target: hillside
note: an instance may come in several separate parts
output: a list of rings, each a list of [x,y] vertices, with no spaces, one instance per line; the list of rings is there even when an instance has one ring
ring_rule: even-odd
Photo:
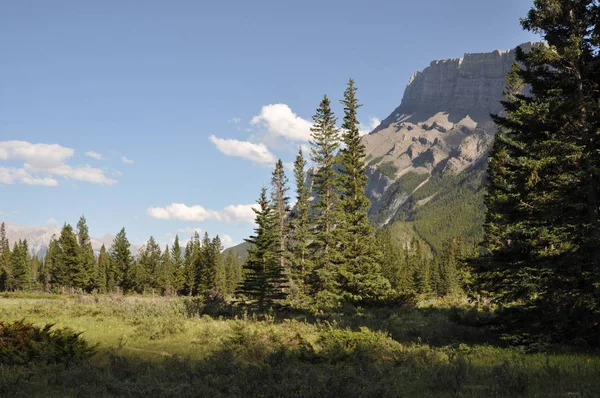
[[[501,113],[506,76],[515,58],[516,49],[486,53],[465,54],[463,58],[435,61],[422,71],[417,72],[411,77],[400,105],[371,133],[363,137],[367,152],[369,182],[367,188],[367,194],[372,204],[369,214],[374,224],[384,227],[398,221],[410,223],[417,234],[438,252],[444,241],[456,235],[462,235],[471,240],[477,240],[482,236],[483,206],[483,180],[487,163],[487,153],[492,143],[496,128],[489,114]],[[520,46],[527,51],[532,43],[525,43]]]

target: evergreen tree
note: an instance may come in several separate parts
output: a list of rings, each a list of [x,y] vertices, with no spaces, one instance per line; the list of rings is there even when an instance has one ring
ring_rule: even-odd
[[[196,262],[195,260],[197,255],[195,248],[196,246],[195,241],[199,247],[199,238],[196,232],[193,239],[188,242],[185,249],[184,264],[184,290],[187,295],[190,296],[194,293],[196,281],[196,274],[195,270]]]
[[[110,261],[110,266],[109,281],[122,290],[123,293],[131,292],[137,287],[136,278],[132,255],[130,249],[130,244],[126,236],[125,228],[123,228],[115,237],[109,251]]]
[[[336,126],[336,117],[331,109],[329,99],[325,95],[313,118],[311,149],[311,157],[315,164],[315,169],[313,176],[315,199],[313,206],[313,222],[315,234],[313,257],[315,261],[315,266],[311,285],[320,302],[330,305],[337,303],[341,298],[339,275],[339,265],[343,259],[339,253],[336,227],[339,221],[343,219],[340,213],[339,198],[339,178],[336,168],[336,152],[340,145],[339,131]]]
[[[68,285],[68,275],[66,269],[62,265],[60,258],[61,254],[61,250],[57,239],[55,235],[53,235],[50,241],[48,250],[45,257],[46,268],[49,275],[49,282],[53,289],[62,289]]]
[[[144,247],[141,250],[141,254],[139,258],[139,264],[137,283],[142,291],[151,290],[154,294],[155,290],[160,290],[162,287],[159,280],[159,270],[162,256],[160,247],[154,238],[151,236]]]
[[[176,235],[175,240],[172,247],[171,254],[172,258],[171,260],[173,267],[173,274],[171,278],[174,291],[177,292],[181,291],[184,287],[185,263],[178,235]]]
[[[174,268],[171,253],[167,244],[162,256],[157,276],[158,285],[163,295],[171,295],[175,293],[175,290],[173,286],[173,282]]]
[[[5,291],[8,287],[8,281],[11,263],[11,256],[9,240],[8,240],[6,232],[5,224],[4,222],[0,224],[0,291]]]
[[[504,105],[505,116],[495,116],[494,120],[499,128],[490,156],[484,244],[489,253],[478,262],[480,292],[492,294],[499,302],[518,302],[510,311],[523,313],[522,322],[513,321],[510,325],[533,329],[523,332],[530,336],[537,333],[571,342],[575,335],[597,340],[600,309],[600,291],[597,286],[600,272],[600,137],[597,133],[600,116],[600,77],[599,58],[600,44],[597,25],[600,6],[597,1],[537,0],[522,24],[525,29],[540,34],[546,44],[535,45],[529,52],[517,51],[516,63],[509,78]]]
[[[285,174],[283,162],[279,159],[272,174],[271,185],[271,199],[274,209],[276,218],[279,247],[278,249],[280,266],[282,269],[286,269],[289,256],[287,249],[289,233],[288,216],[290,210],[289,205],[289,197],[286,196],[289,189],[287,185],[288,184],[288,180]]]
[[[97,282],[95,279],[96,269],[95,271],[96,261],[89,234],[89,231],[85,217],[82,215],[77,225],[77,234],[79,249],[79,268],[80,272],[77,276],[76,285],[77,286],[89,292],[90,292],[97,287]]]
[[[98,290],[101,293],[106,293],[109,289],[108,277],[109,269],[110,258],[108,254],[104,244],[103,244],[100,250],[99,255],[97,261],[97,271],[95,279]]]
[[[445,243],[443,249],[439,263],[439,277],[440,281],[439,286],[439,295],[446,295],[458,293],[462,291],[461,263],[466,255],[464,239],[460,237],[456,237]]]
[[[223,247],[220,239],[218,235],[211,241],[211,250],[212,254],[211,263],[212,267],[214,270],[214,280],[212,284],[211,291],[223,293],[227,289],[225,264],[223,260],[223,254],[222,256]]]
[[[303,156],[302,149],[300,146],[298,154],[294,163],[294,175],[296,187],[296,204],[291,216],[291,230],[293,242],[291,246],[292,278],[299,287],[302,292],[306,293],[305,288],[307,281],[307,276],[312,272],[312,262],[309,253],[309,245],[311,241],[310,216],[309,189],[306,185],[306,162]]]
[[[11,267],[9,283],[12,290],[22,290],[28,287],[28,260],[27,256],[28,252],[28,245],[26,240],[22,241],[20,240],[15,243],[11,255]]]
[[[341,284],[345,295],[352,299],[373,298],[386,293],[390,288],[389,282],[381,273],[381,254],[376,244],[373,229],[369,221],[367,213],[370,203],[365,194],[365,188],[367,183],[366,166],[365,162],[366,150],[361,140],[358,124],[357,111],[360,106],[356,97],[356,89],[354,85],[354,80],[350,79],[341,102],[344,106],[344,115],[342,127],[344,132],[342,136],[344,147],[340,152],[341,165],[340,178],[341,205],[343,209],[343,222],[339,225],[340,231],[339,235],[343,249],[343,263],[340,268]]]
[[[414,248],[414,254],[410,257],[411,263],[411,268],[413,269],[414,277],[414,287],[415,291],[421,294],[427,294],[431,293],[431,264],[424,252],[422,243],[415,239],[414,238],[410,246]]]
[[[210,237],[206,231],[200,243],[199,240],[195,249],[196,253],[195,258],[196,267],[195,268],[196,279],[195,288],[197,294],[203,295],[209,292],[214,284],[214,279],[216,275],[213,262],[214,258]]]
[[[225,259],[224,267],[225,269],[226,291],[227,294],[234,294],[236,287],[241,280],[242,269],[237,256],[232,250],[229,250]]]
[[[381,265],[382,273],[385,278],[389,280],[392,289],[398,292],[406,293],[414,291],[413,280],[413,271],[410,265],[410,251],[400,243],[395,241],[393,236],[391,230],[388,228],[378,232],[376,236],[376,240],[382,255],[383,260]]]
[[[70,288],[72,292],[79,288],[83,288],[81,281],[85,279],[80,263],[80,252],[75,233],[71,225],[65,224],[62,229],[58,242],[59,249],[58,254],[58,268],[60,268],[59,272],[64,278],[62,281],[66,287]]]
[[[264,187],[257,202],[260,208],[252,210],[256,213],[255,224],[255,234],[246,240],[251,246],[248,251],[248,259],[245,263],[243,281],[240,287],[239,292],[256,304],[260,311],[273,305],[276,300],[286,298],[283,289],[285,282],[284,272],[279,261],[279,246],[277,230],[277,222],[275,213],[267,198],[267,191]]]

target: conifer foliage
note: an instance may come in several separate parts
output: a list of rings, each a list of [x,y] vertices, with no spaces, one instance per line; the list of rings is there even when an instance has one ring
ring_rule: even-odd
[[[517,63],[508,79],[507,100],[503,103],[506,115],[493,117],[500,129],[490,154],[485,244],[489,253],[479,265],[478,285],[481,292],[493,295],[499,302],[515,302],[520,304],[511,311],[524,311],[523,323],[512,322],[517,328],[524,327],[539,315],[536,331],[528,329],[527,334],[543,333],[556,339],[569,339],[574,333],[585,338],[597,335],[600,316],[600,291],[598,287],[600,267],[600,142],[598,131],[600,124],[600,38],[597,25],[600,6],[597,1],[537,0],[522,24],[525,29],[542,35],[546,43],[535,46],[528,52],[517,51]]]

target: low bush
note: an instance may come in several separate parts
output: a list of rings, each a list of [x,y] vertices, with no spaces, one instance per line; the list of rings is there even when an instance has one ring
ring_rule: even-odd
[[[7,365],[24,365],[34,362],[40,362],[49,364],[56,363],[68,364],[90,358],[95,352],[95,348],[82,339],[80,333],[75,333],[69,329],[53,329],[53,325],[49,324],[41,328],[21,320],[11,323],[0,322],[0,364]]]

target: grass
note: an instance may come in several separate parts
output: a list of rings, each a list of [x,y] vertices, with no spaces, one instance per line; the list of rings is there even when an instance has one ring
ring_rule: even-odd
[[[69,327],[91,344],[97,344],[95,357],[76,366],[38,363],[25,366],[0,365],[0,396],[215,396],[313,397],[322,396],[368,397],[426,396],[439,397],[538,396],[543,397],[600,396],[600,356],[596,353],[574,352],[564,349],[551,353],[528,353],[503,346],[481,329],[466,325],[459,320],[469,316],[479,317],[487,315],[461,301],[424,301],[414,308],[383,308],[368,310],[350,307],[336,314],[310,314],[294,311],[258,316],[242,312],[224,317],[203,316],[202,304],[181,298],[88,296],[64,298],[8,295],[0,298],[0,321],[5,322],[24,320],[40,327],[52,322],[56,328]]]

